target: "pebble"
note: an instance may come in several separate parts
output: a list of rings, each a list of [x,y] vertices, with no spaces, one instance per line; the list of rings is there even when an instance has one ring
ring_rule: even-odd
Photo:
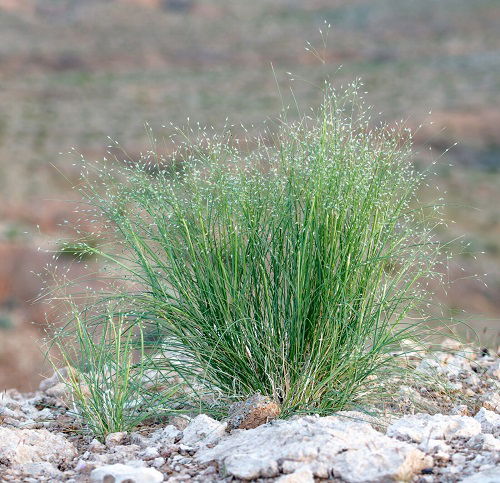
[[[163,474],[153,468],[139,468],[128,465],[118,464],[114,465],[107,465],[93,470],[90,475],[91,482],[100,483],[106,483],[110,482],[117,483],[159,483],[163,481]]]

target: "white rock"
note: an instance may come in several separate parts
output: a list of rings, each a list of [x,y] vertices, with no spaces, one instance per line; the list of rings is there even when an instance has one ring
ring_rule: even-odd
[[[314,483],[314,476],[312,472],[309,468],[303,468],[297,470],[290,474],[282,476],[276,480],[276,483]]]
[[[57,398],[62,398],[71,392],[67,384],[63,382],[60,382],[46,389],[45,393],[49,396]]]
[[[150,460],[159,457],[159,453],[157,448],[155,447],[146,447],[139,455],[140,457],[145,460]]]
[[[225,435],[226,423],[222,423],[213,419],[206,415],[202,414],[194,418],[184,430],[180,443],[189,446],[196,446],[200,445],[204,446],[208,444],[213,444]]]
[[[492,434],[479,434],[470,439],[467,443],[467,446],[473,449],[479,450],[492,451],[500,451],[500,439],[495,438]]]
[[[10,395],[5,392],[0,392],[0,414],[4,416],[15,417],[18,415],[22,415],[21,404],[10,396]]]
[[[472,372],[470,361],[470,354],[465,352],[460,355],[441,352],[435,353],[433,358],[427,358],[422,360],[415,370],[422,373],[432,375],[441,374],[446,376],[451,379],[457,378],[461,372],[470,373]]]
[[[433,456],[434,458],[443,461],[449,461],[450,459],[450,455],[448,451],[439,451],[434,455]]]
[[[133,467],[129,465],[117,464],[109,465],[94,469],[91,473],[90,478],[92,482],[101,483],[111,481],[114,483],[120,483],[124,482],[131,483],[158,483],[163,481],[163,475],[157,470],[153,468]]]
[[[393,479],[406,478],[432,464],[432,459],[426,459],[422,452],[409,444],[392,439],[376,431],[367,423],[352,421],[333,416],[321,418],[308,416],[287,421],[277,421],[249,430],[235,431],[222,437],[213,448],[203,448],[194,456],[199,463],[218,462],[230,475],[247,480],[262,477],[275,477],[279,475],[279,465],[282,464],[283,471],[291,473],[296,470],[309,469],[314,476],[326,479],[332,472],[349,482],[384,482]]]
[[[127,466],[135,468],[147,468],[148,466],[148,464],[144,461],[141,459],[128,459],[122,462]]]
[[[8,418],[25,420],[25,416],[22,412],[18,410],[14,410],[8,407],[4,406],[0,406],[0,415],[3,419]]]
[[[483,434],[484,433],[492,434],[496,436],[500,436],[500,415],[492,411],[485,409],[486,408],[481,408],[474,418],[476,420],[480,423]]]
[[[142,448],[145,448],[149,446],[153,445],[153,440],[144,436],[137,432],[131,432],[130,435],[130,442],[139,446]]]
[[[37,421],[46,421],[55,419],[55,417],[51,410],[49,408],[45,408],[41,410],[36,410],[36,413],[33,414],[33,419]]]
[[[490,392],[485,394],[482,398],[483,406],[484,407],[489,410],[493,411],[497,413],[500,413],[500,395],[498,391],[493,391],[495,392]]]
[[[470,386],[474,387],[479,386],[480,382],[481,382],[479,377],[476,373],[472,372],[473,373],[470,373],[469,377],[466,378],[465,382]]]
[[[416,368],[415,371],[423,374],[430,375],[442,374],[444,372],[440,364],[436,360],[427,358],[421,361]]]
[[[61,478],[62,472],[51,463],[47,462],[37,462],[35,463],[29,463],[17,466],[16,469],[20,470],[23,473],[33,478],[36,477],[40,478],[45,477],[44,479],[50,478],[52,481]]]
[[[374,482],[401,481],[409,481],[416,472],[426,467],[434,465],[431,458],[425,459],[420,451],[410,446],[396,450],[394,448],[382,446],[376,449],[372,448],[363,448],[358,451],[348,451],[341,454],[336,460],[333,473],[349,483]]]
[[[74,470],[77,474],[78,473],[86,471],[89,466],[89,464],[88,462],[83,460],[84,459],[79,459],[77,463],[74,468]]]
[[[462,347],[462,343],[456,339],[446,338],[441,343],[441,347],[446,350],[453,351],[457,351],[461,349]]]
[[[111,448],[120,445],[122,445],[126,438],[128,434],[127,432],[114,432],[116,433],[111,433],[107,435],[105,439],[105,443],[108,448]]]
[[[64,367],[52,373],[52,376],[41,381],[39,388],[42,391],[46,391],[51,388],[62,382],[66,378],[68,377],[69,373],[69,367]]]
[[[244,480],[252,480],[261,477],[271,477],[279,475],[279,468],[278,461],[270,458],[266,459],[262,459],[248,454],[229,454],[224,460],[224,464],[225,472],[231,475]]]
[[[74,446],[62,436],[51,433],[44,429],[30,430],[32,429],[11,429],[0,427],[0,460],[7,461],[14,465],[19,465],[31,463],[44,462],[59,464],[72,460],[76,455],[76,450]]]
[[[106,447],[106,446],[96,439],[94,438],[89,444],[88,449],[89,451],[94,452],[101,452],[105,451]]]
[[[166,460],[162,457],[158,457],[153,460],[152,464],[155,468],[159,468],[165,464]]]
[[[489,434],[485,434],[480,436],[484,437],[483,438],[483,445],[482,449],[488,451],[499,452],[500,455],[500,440],[499,438],[495,438],[493,435]]]
[[[494,377],[499,380],[500,380],[500,359],[497,359],[489,368],[487,372]]]
[[[426,453],[440,453],[441,455],[450,453],[452,449],[444,440],[436,439],[426,439],[420,443],[418,447]]]
[[[487,458],[486,457],[484,454],[478,454],[473,458],[472,462],[475,467],[479,467],[482,465],[483,465]]]
[[[452,415],[467,416],[469,415],[469,411],[467,405],[457,405],[452,408],[450,414]]]
[[[454,438],[469,438],[481,432],[481,426],[479,422],[473,418],[465,416],[448,416],[440,414],[433,415],[425,414],[416,414],[418,415],[404,417],[396,421],[390,425],[387,431],[388,436],[420,443],[426,440],[435,439],[439,439],[450,440]]]
[[[182,432],[178,430],[174,425],[168,425],[163,428],[155,431],[146,441],[150,444],[156,445],[161,447],[170,445],[175,443],[180,440],[182,436]]]
[[[459,481],[462,483],[500,483],[500,467],[496,467],[482,471]]]
[[[460,453],[456,453],[452,455],[452,463],[455,465],[463,465],[466,461],[466,456]]]

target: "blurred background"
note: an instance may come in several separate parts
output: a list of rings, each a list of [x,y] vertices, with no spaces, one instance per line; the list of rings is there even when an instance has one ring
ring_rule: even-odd
[[[424,198],[435,199],[446,191],[448,227],[439,233],[444,242],[462,234],[469,248],[450,265],[449,279],[460,279],[439,294],[447,315],[465,315],[485,345],[499,345],[500,317],[500,0],[26,0],[0,0],[0,388],[34,389],[47,367],[39,340],[53,315],[45,316],[45,306],[35,301],[41,286],[40,274],[53,255],[46,249],[62,251],[58,263],[75,277],[85,273],[85,267],[58,240],[74,236],[69,226],[75,220],[72,185],[78,182],[79,166],[73,166],[74,157],[58,154],[74,148],[91,159],[104,157],[110,136],[119,141],[132,158],[150,147],[144,124],[147,120],[159,136],[171,134],[170,122],[183,125],[188,117],[203,124],[223,127],[226,117],[237,126],[242,123],[258,131],[263,120],[274,117],[282,106],[275,79],[288,100],[290,84],[301,108],[319,105],[322,81],[329,76],[337,86],[361,76],[368,92],[367,99],[387,122],[404,119],[411,128],[424,124],[416,136],[417,165],[424,167],[438,157],[436,182],[421,193]],[[307,40],[316,48],[324,63],[305,49]],[[326,36],[325,21],[332,25],[325,48],[319,28]],[[486,284],[470,276],[478,274]]]

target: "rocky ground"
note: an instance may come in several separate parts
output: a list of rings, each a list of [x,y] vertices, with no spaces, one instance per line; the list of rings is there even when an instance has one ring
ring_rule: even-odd
[[[302,483],[324,480],[343,482],[383,482],[390,481],[491,483],[500,481],[500,357],[487,349],[468,350],[451,341],[445,341],[442,351],[416,361],[416,373],[431,373],[447,380],[447,388],[411,386],[400,386],[395,403],[386,408],[385,413],[377,418],[358,412],[343,412],[327,417],[310,416],[264,422],[263,415],[276,413],[276,408],[257,397],[234,408],[229,421],[219,422],[203,414],[192,417],[176,417],[162,424],[143,425],[134,432],[110,434],[103,443],[82,434],[78,422],[61,399],[66,387],[55,377],[45,380],[36,393],[24,394],[11,390],[0,394],[0,481],[138,482],[224,482],[245,480]]]

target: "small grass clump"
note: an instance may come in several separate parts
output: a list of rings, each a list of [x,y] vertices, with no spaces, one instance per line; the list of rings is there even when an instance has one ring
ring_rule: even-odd
[[[115,311],[111,311],[94,318],[94,325],[88,325],[73,304],[73,331],[64,331],[64,336],[59,336],[57,346],[63,356],[64,372],[59,371],[59,376],[69,388],[72,398],[72,406],[82,423],[83,429],[103,441],[108,434],[121,431],[129,431],[147,419],[155,419],[162,416],[159,407],[168,408],[167,400],[179,391],[175,383],[159,392],[150,379],[151,365],[147,367],[143,364],[145,343],[143,333],[138,324],[132,324],[122,315],[115,315]],[[163,416],[167,415],[164,410]]]
[[[254,150],[244,149],[228,134],[213,136],[202,130],[186,136],[170,160],[150,153],[139,163],[117,163],[98,168],[98,184],[89,181],[84,195],[95,209],[109,239],[90,249],[114,266],[117,282],[114,291],[99,300],[119,300],[124,310],[138,314],[151,342],[143,359],[167,366],[192,385],[192,395],[202,406],[209,400],[217,406],[258,393],[268,396],[281,405],[283,416],[298,413],[327,413],[380,401],[389,396],[394,378],[402,375],[409,340],[421,342],[427,331],[424,309],[429,299],[423,288],[428,277],[434,276],[439,245],[433,239],[434,217],[417,203],[416,192],[424,176],[414,170],[411,160],[411,136],[404,128],[371,127],[355,84],[342,94],[328,88],[320,111],[292,123],[281,117],[273,134],[253,140]],[[170,162],[182,167],[175,170],[157,169]],[[84,166],[87,180],[94,165]]]

